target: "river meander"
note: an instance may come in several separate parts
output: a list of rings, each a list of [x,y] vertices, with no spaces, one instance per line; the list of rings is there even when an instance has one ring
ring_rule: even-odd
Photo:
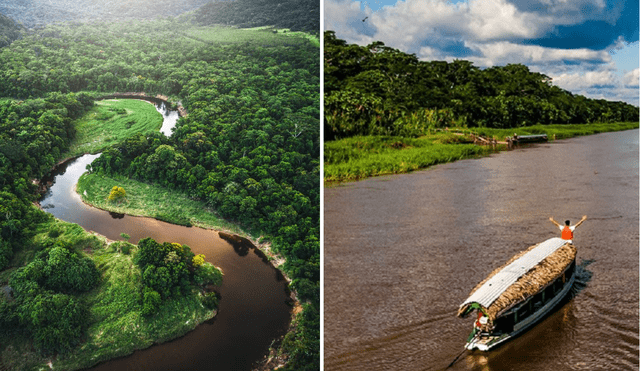
[[[110,239],[119,240],[122,232],[131,235],[130,242],[135,243],[142,238],[150,237],[160,242],[176,242],[190,246],[194,254],[205,254],[207,260],[224,270],[224,280],[219,290],[221,297],[217,316],[183,337],[136,352],[129,356],[109,361],[97,366],[93,370],[248,370],[266,354],[271,343],[286,332],[291,318],[291,308],[284,278],[252,244],[231,244],[220,238],[217,232],[193,227],[189,228],[175,225],[148,218],[114,214],[85,205],[74,191],[75,184],[87,165],[99,155],[85,155],[62,166],[57,170],[52,185],[40,202],[43,209],[60,219],[78,224],[87,230],[94,231]],[[167,120],[173,118],[174,126],[178,114],[164,109],[163,116]],[[172,130],[170,125],[164,133],[169,136]]]
[[[569,139],[496,154],[485,158],[464,160],[409,174],[374,178],[324,190],[324,364],[326,370],[443,370],[462,349],[474,320],[456,318],[456,311],[474,286],[518,251],[560,234],[547,218],[577,221],[585,213],[589,219],[576,230],[574,241],[578,249],[576,291],[556,311],[526,333],[491,352],[466,352],[451,370],[637,370],[639,365],[638,272],[639,246],[638,129]]]

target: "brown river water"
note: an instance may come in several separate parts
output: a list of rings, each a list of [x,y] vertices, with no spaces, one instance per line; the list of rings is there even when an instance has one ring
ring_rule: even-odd
[[[109,361],[96,366],[94,370],[249,370],[267,354],[269,346],[286,332],[291,319],[291,308],[286,282],[282,274],[271,265],[261,252],[248,242],[231,244],[220,238],[217,232],[193,227],[189,228],[170,224],[152,219],[114,214],[84,205],[74,190],[77,180],[91,161],[99,155],[85,155],[60,167],[54,175],[54,182],[40,202],[43,209],[60,219],[78,224],[87,230],[94,231],[114,240],[121,240],[120,233],[130,234],[130,242],[135,243],[142,238],[150,237],[162,242],[176,242],[188,245],[195,254],[205,254],[206,260],[221,268],[224,273],[224,280],[218,291],[221,296],[217,316],[183,337],[136,352],[129,356]],[[177,115],[164,112],[165,121]],[[166,134],[172,131],[167,127]]]
[[[324,370],[443,370],[462,350],[474,320],[456,318],[456,311],[475,285],[517,252],[549,238],[559,236],[559,230],[547,219],[551,216],[561,222],[569,218],[573,224],[586,214],[589,218],[575,231],[574,243],[578,249],[576,284],[572,293],[556,310],[524,334],[489,352],[466,351],[450,370],[639,370],[639,224],[638,129],[569,139],[495,154],[485,158],[464,160],[409,174],[375,178],[324,189]]]

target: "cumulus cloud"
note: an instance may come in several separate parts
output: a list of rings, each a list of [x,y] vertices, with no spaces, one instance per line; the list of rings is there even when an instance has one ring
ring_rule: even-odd
[[[469,59],[475,60],[476,64],[483,66],[503,65],[511,63],[517,63],[542,66],[550,64],[565,64],[590,63],[603,64],[611,61],[611,57],[607,51],[595,51],[587,49],[563,49],[547,48],[534,45],[525,45],[504,41],[500,42],[482,43],[469,43],[470,48],[477,51],[481,57]]]
[[[325,29],[335,31],[337,36],[350,42],[365,45],[375,41],[372,37],[377,31],[368,19],[363,22],[362,20],[371,16],[372,11],[367,8],[361,10],[361,1],[341,0],[324,1],[324,21]]]
[[[518,10],[516,6],[506,0],[471,0],[469,4],[468,12],[470,36],[477,40],[521,39],[537,37],[550,29],[550,17],[529,12],[523,12]]]
[[[640,85],[639,80],[640,82],[640,68],[636,68],[636,69],[625,74],[623,78],[623,83],[624,81],[625,86],[638,88]]]
[[[571,91],[584,90],[595,86],[604,87],[604,86],[613,87],[620,85],[619,79],[617,77],[612,71],[589,71],[591,72],[568,74],[564,73],[557,76],[551,76],[555,85],[567,90]]]

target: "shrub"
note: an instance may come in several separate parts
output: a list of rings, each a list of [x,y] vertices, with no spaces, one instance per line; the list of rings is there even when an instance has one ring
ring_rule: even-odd
[[[157,312],[161,302],[161,298],[160,294],[156,291],[148,287],[145,287],[143,293],[143,305],[142,314],[145,316],[149,316]]]
[[[60,352],[70,349],[78,343],[83,332],[88,314],[84,305],[72,296],[61,294],[55,294],[45,291],[32,299],[24,302],[20,311],[23,315],[20,320],[30,329],[34,336],[36,347],[45,352]]]
[[[217,307],[218,303],[218,298],[216,293],[212,292],[208,292],[203,295],[201,299],[202,302],[207,308],[212,309]]]
[[[58,228],[53,228],[48,231],[48,236],[52,238],[56,238],[60,236],[61,232]]]
[[[204,285],[211,284],[218,285],[222,283],[223,274],[221,270],[216,267],[212,264],[207,262],[205,262],[197,268],[194,275],[194,280],[197,284]]]
[[[88,258],[81,257],[76,253],[68,250],[62,247],[55,247],[48,251],[48,257],[45,262],[44,273],[45,277],[44,282],[45,287],[52,290],[65,292],[74,291],[84,292],[89,290],[97,285],[100,274],[92,260]]]
[[[127,242],[122,242],[119,247],[122,254],[128,255],[133,247],[133,245]]]
[[[114,186],[112,189],[108,198],[109,201],[118,201],[124,199],[126,196],[126,192],[123,187]]]
[[[199,267],[205,262],[205,258],[204,254],[199,254],[195,256],[194,255],[192,262],[194,268],[198,268]]]

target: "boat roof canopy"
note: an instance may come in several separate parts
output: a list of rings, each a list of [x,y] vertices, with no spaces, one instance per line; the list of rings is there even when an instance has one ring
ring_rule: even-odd
[[[474,309],[480,310],[493,320],[500,314],[519,302],[536,293],[558,277],[575,258],[576,252],[575,247],[567,241],[559,238],[551,238],[515,256],[507,263],[493,272],[473,290],[470,296],[461,305],[457,315],[464,317]]]

